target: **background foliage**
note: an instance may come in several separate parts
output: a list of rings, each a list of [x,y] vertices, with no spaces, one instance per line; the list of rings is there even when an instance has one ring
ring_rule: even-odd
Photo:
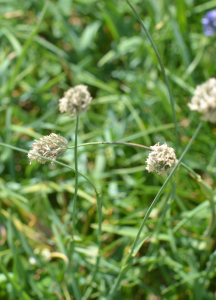
[[[75,121],[58,113],[58,100],[69,87],[78,84],[87,84],[94,99],[90,110],[81,116],[78,140],[80,144],[95,141],[115,141],[132,142],[148,146],[165,142],[175,149],[175,139],[173,119],[169,96],[157,59],[148,39],[127,3],[122,0],[68,0],[50,1],[43,20],[40,25],[44,1],[0,0],[0,141],[15,146],[29,150],[34,139],[55,132],[67,138],[72,146],[74,142]],[[105,299],[119,272],[124,257],[137,233],[144,215],[165,179],[155,174],[147,174],[145,163],[148,151],[121,146],[90,146],[79,148],[78,166],[80,171],[88,176],[102,193],[103,215],[102,256],[99,269],[92,281],[92,273],[97,255],[97,237],[98,219],[95,193],[87,182],[80,176],[77,207],[76,244],[73,260],[73,276],[67,270],[67,251],[70,241],[72,204],[74,189],[74,174],[66,168],[49,164],[41,165],[35,162],[30,166],[26,154],[0,146],[0,227],[1,231],[0,252],[0,299],[50,299],[75,299],[71,278],[74,277],[83,299]],[[211,214],[209,203],[196,180],[180,167],[175,176],[176,190],[168,186],[147,222],[144,233],[152,233],[135,256],[133,267],[127,272],[115,299],[173,299],[215,299],[215,274],[214,255],[210,256],[215,251],[215,231],[209,240],[203,234],[209,223]],[[186,0],[178,1],[164,0],[132,1],[154,40],[167,71],[174,97],[179,129],[180,146],[176,150],[179,157],[189,141],[199,122],[198,114],[190,112],[187,104],[193,94],[195,86],[216,75],[215,37],[204,37],[200,20],[207,11],[216,7],[216,1]],[[215,125],[205,123],[198,137],[183,161],[198,173],[214,190],[216,176]],[[69,149],[61,161],[74,167],[74,151]],[[163,210],[168,200],[174,201],[167,210]]]

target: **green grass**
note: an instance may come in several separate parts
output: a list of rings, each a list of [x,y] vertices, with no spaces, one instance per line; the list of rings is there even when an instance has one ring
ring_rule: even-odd
[[[132,300],[154,299],[173,300],[215,300],[215,245],[215,228],[209,230],[216,202],[215,191],[216,176],[215,125],[204,122],[193,142],[189,143],[200,123],[199,114],[190,111],[187,105],[193,94],[195,87],[215,75],[215,38],[203,36],[201,19],[208,10],[215,8],[216,1],[155,1],[130,0],[143,22],[159,54],[165,70],[173,97],[172,101],[156,54],[149,39],[131,8],[125,0],[63,0],[53,1],[0,0],[0,234],[0,300],[7,300],[105,299]],[[58,112],[58,100],[68,88],[79,84],[87,84],[93,98],[90,109],[79,117],[79,125],[77,139],[78,145],[104,141],[135,143],[148,146],[166,142],[175,149],[179,159],[184,152],[183,163],[167,179],[146,171],[147,150],[121,145],[89,145],[78,147],[76,156],[73,149],[68,150],[62,159],[53,166],[48,161],[44,166],[35,161],[31,166],[26,152],[31,148],[33,140],[54,132],[68,139],[70,148],[74,147],[76,134],[76,121]],[[149,209],[154,199],[154,207],[148,219]],[[75,173],[78,165],[79,173],[77,186]],[[100,239],[101,211],[102,215],[102,235]],[[71,222],[75,216],[76,228]],[[73,201],[77,191],[77,201]]]

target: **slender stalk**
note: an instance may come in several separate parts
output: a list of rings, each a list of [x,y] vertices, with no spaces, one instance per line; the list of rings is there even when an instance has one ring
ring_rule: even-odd
[[[177,163],[171,172],[156,196],[145,215],[142,222],[137,235],[132,245],[129,253],[125,260],[125,261],[117,278],[108,295],[108,300],[114,299],[113,298],[118,287],[124,274],[125,274],[128,268],[132,262],[132,254],[142,232],[146,222],[151,212],[158,201],[162,193],[174,174],[175,173],[183,158],[188,151],[199,132],[204,122],[200,122],[190,141],[185,149],[182,154]]]
[[[174,100],[169,82],[168,78],[166,74],[165,69],[162,62],[161,58],[153,41],[145,25],[142,21],[140,17],[135,9],[130,3],[128,0],[126,0],[126,1],[131,8],[135,14],[145,32],[150,41],[151,44],[154,50],[161,68],[164,79],[167,86],[170,98],[170,101],[172,109],[173,116],[175,127],[176,146],[176,149],[178,149],[179,142],[178,133],[177,117],[176,116],[174,104]]]
[[[210,237],[215,227],[216,220],[215,209],[214,203],[213,194],[212,188],[203,181],[200,175],[196,173],[189,167],[186,164],[182,163],[181,164],[182,168],[183,167],[189,172],[196,178],[198,183],[202,188],[202,189],[206,196],[209,200],[212,214],[210,223],[207,229],[205,230],[204,235]]]
[[[126,146],[135,147],[143,149],[152,150],[151,148],[146,146],[133,143],[116,142],[109,142],[105,141],[107,142],[101,141],[103,142],[93,142],[77,145],[77,147],[87,146],[94,145],[106,144],[115,145],[121,145]],[[76,146],[71,146],[73,147],[68,147],[68,149],[72,149]]]
[[[72,232],[71,234],[72,238],[72,242],[71,247],[72,245],[70,256],[70,258],[73,252],[74,252],[75,242],[74,238],[75,234],[76,220],[76,204],[77,200],[78,184],[78,165],[77,148],[77,144],[78,130],[79,120],[79,116],[77,116],[76,119],[75,139],[74,153],[75,167],[76,172],[75,175],[75,187],[73,203],[72,220],[73,221],[72,228]]]
[[[75,238],[76,218],[76,204],[77,200],[78,184],[78,164],[77,145],[78,130],[79,122],[79,116],[76,117],[75,137],[74,155],[75,167],[75,187],[73,203],[72,212],[72,228],[71,235],[72,241],[70,244],[68,256],[69,260],[68,267],[68,274],[71,278],[71,284],[73,288],[75,294],[77,298],[81,300],[81,297],[76,280],[74,276],[72,267],[71,266],[72,254],[73,256],[75,245]]]

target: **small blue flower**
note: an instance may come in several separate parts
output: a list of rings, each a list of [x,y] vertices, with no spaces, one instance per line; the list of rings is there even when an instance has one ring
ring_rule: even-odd
[[[205,35],[208,36],[213,36],[216,29],[216,10],[212,10],[208,12],[207,12],[204,18],[202,18],[203,30]]]

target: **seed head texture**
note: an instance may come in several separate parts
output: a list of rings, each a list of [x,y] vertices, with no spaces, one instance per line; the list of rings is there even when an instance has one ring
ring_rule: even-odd
[[[216,123],[216,79],[211,77],[208,81],[196,87],[194,95],[191,101],[188,105],[191,110],[196,111],[202,114],[202,120],[211,122],[212,123]]]
[[[67,149],[68,141],[63,137],[59,135],[52,133],[50,135],[46,136],[43,137],[38,140],[35,140],[35,143],[33,143],[33,149],[29,151],[28,156],[30,160],[30,164],[35,160],[42,164],[45,164],[47,160],[37,156],[38,155],[39,155],[55,160],[60,157],[63,156]]]
[[[87,91],[88,87],[84,85],[78,85],[74,87],[65,92],[63,98],[59,100],[59,109],[61,113],[65,113],[73,118],[81,113],[85,112],[89,107],[92,100],[92,98],[88,90]]]
[[[147,164],[146,170],[147,168],[148,172],[155,172],[160,175],[168,175],[172,169],[175,165],[177,160],[176,157],[174,149],[170,147],[168,147],[166,143],[160,146],[160,142],[155,145],[150,147],[152,150],[149,154],[149,155],[146,162]]]

